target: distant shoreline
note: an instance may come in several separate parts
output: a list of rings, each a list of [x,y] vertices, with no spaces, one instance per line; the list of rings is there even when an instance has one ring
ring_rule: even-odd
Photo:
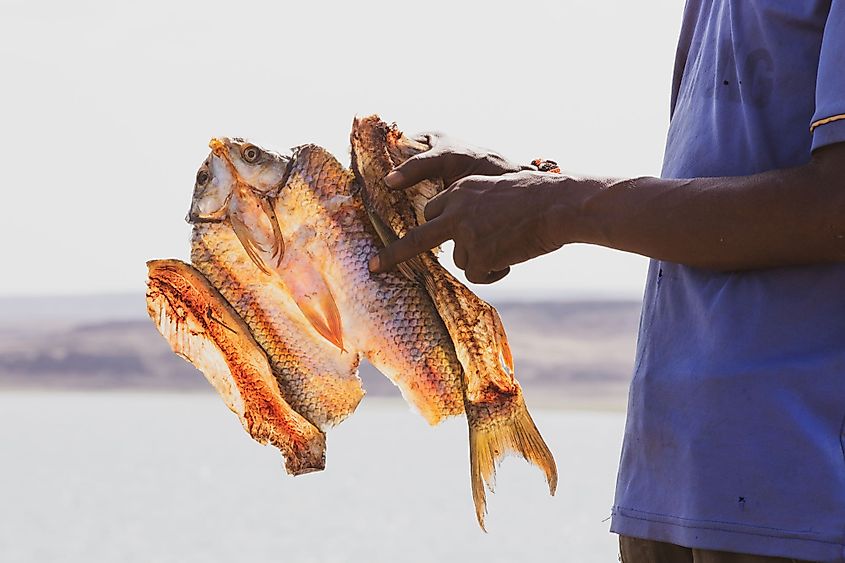
[[[122,396],[130,395],[137,396],[201,396],[216,397],[213,389],[207,384],[195,388],[105,387],[98,388],[17,386],[13,384],[1,384],[0,389],[0,396],[9,397],[14,395],[29,396],[69,396],[92,395],[105,396],[109,395]],[[541,393],[528,391],[527,402],[532,411],[624,412],[627,406],[618,395],[598,396],[592,398],[540,397]],[[413,408],[399,396],[394,397],[366,394],[361,404],[368,407],[387,408]]]
[[[146,316],[143,296],[111,295],[47,299],[29,298],[9,306],[9,298],[0,298],[0,391],[46,391],[192,393],[212,393],[211,387],[197,370],[173,353]],[[626,405],[628,386],[633,365],[640,303],[628,300],[504,301],[496,304],[506,327],[515,359],[516,375],[532,408],[623,411]],[[363,385],[371,397],[398,399],[399,393],[390,381],[364,361],[360,370]]]
[[[96,322],[147,319],[145,296],[143,291],[138,292],[55,295],[30,295],[26,294],[0,296],[0,329],[6,328],[22,323],[26,325],[41,321],[64,324],[86,322]],[[496,307],[523,306],[541,306],[549,304],[641,304],[639,297],[613,294],[609,295],[582,293],[563,294],[557,295],[551,292],[529,293],[521,295],[509,292],[499,295],[482,295]]]

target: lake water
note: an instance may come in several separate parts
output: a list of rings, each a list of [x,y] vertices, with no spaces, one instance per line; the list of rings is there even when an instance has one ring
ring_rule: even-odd
[[[518,458],[508,458],[499,469],[496,494],[488,495],[487,535],[477,528],[470,493],[465,420],[457,418],[433,429],[400,402],[366,398],[353,417],[329,433],[326,471],[294,478],[284,475],[279,451],[253,442],[218,397],[208,394],[2,392],[0,403],[0,562],[174,562],[261,561],[310,562],[509,562],[520,561],[617,562],[616,538],[607,532],[624,419],[622,412],[533,410],[534,418],[557,459],[560,479],[557,495],[550,498],[541,473]]]

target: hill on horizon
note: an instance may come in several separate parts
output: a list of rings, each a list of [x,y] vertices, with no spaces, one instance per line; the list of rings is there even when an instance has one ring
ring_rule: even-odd
[[[36,298],[26,298],[11,304],[9,297],[0,299],[0,388],[83,390],[186,390],[211,391],[211,387],[197,370],[173,353],[147,317],[143,296],[127,295]],[[623,409],[633,360],[640,304],[633,301],[562,301],[558,302],[506,302],[496,304],[506,326],[514,355],[518,379],[531,403],[554,405],[597,405]],[[365,363],[361,368],[361,376],[368,395],[398,397],[398,391],[389,380]]]

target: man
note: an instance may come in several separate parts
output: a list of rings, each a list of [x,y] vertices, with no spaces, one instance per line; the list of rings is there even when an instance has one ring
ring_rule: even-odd
[[[455,242],[454,261],[472,283],[491,283],[507,275],[509,267],[574,242],[597,244],[651,257],[611,530],[618,533],[624,562],[845,560],[845,263],[845,159],[845,0],[687,0],[673,80],[672,111],[662,177],[616,180],[530,172],[491,152],[460,145],[442,136],[431,136],[432,149],[404,163],[386,177],[389,187],[403,189],[424,178],[443,178],[450,186],[425,207],[427,222],[381,252],[369,266],[379,272],[451,238]]]

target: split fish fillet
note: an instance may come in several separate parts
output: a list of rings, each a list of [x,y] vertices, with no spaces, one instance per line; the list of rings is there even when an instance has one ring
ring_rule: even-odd
[[[282,397],[265,355],[253,338],[249,329],[223,298],[196,269],[177,260],[155,260],[148,263],[148,279],[147,300],[148,311],[157,328],[177,354],[194,364],[206,377],[227,405],[239,418],[243,426],[257,442],[273,444],[283,452],[288,472],[295,475],[323,469],[325,464],[325,435],[290,407]]]

